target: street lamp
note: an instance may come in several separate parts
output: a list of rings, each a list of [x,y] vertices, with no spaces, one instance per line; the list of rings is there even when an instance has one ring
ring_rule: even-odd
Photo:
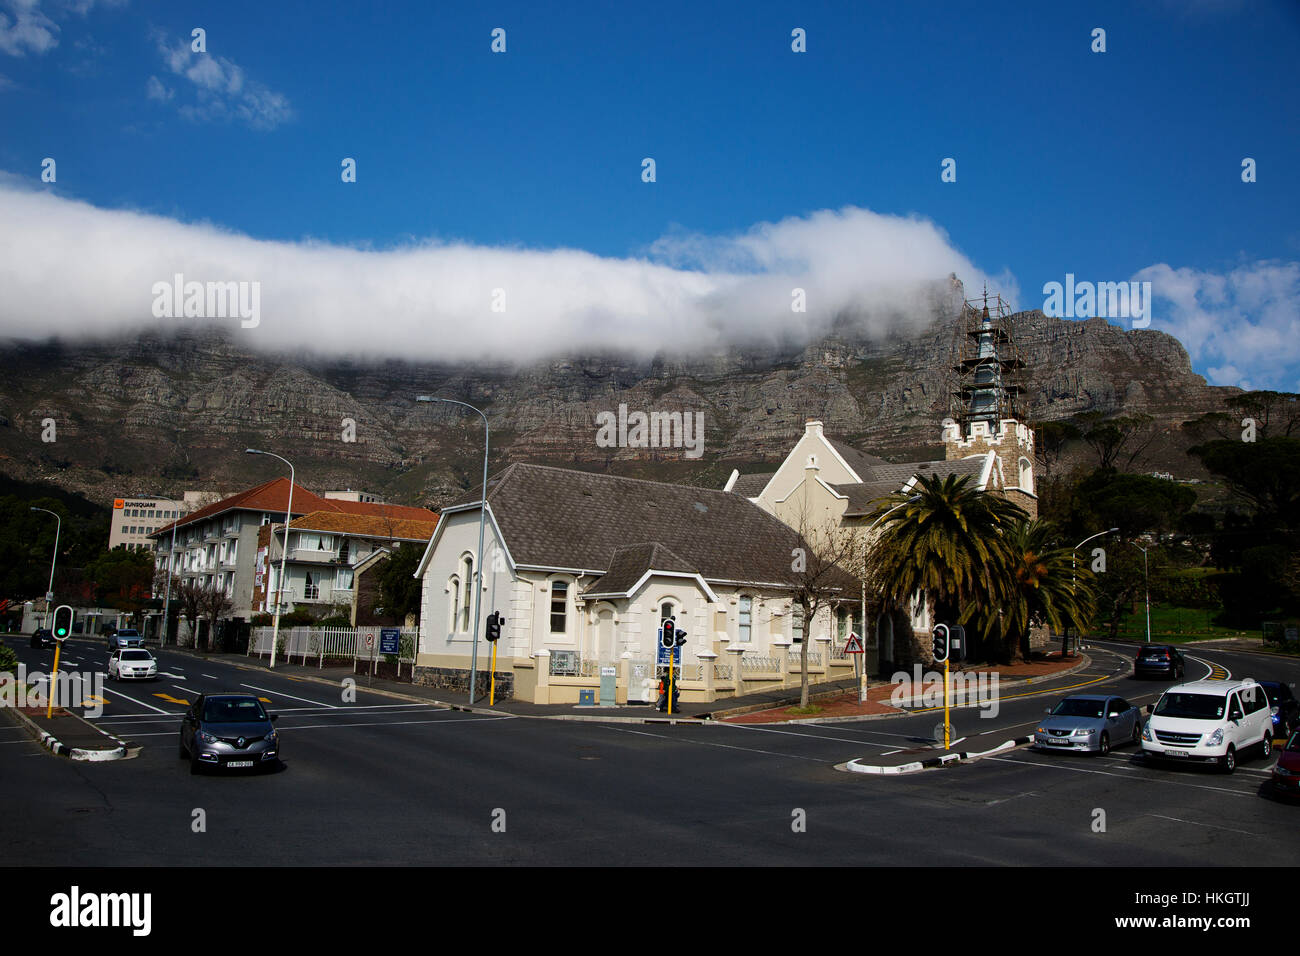
[[[863,565],[863,571],[861,585],[861,611],[860,618],[863,630],[864,654],[863,669],[859,679],[859,703],[864,702],[866,688],[865,647],[867,624],[866,604],[867,550],[865,546],[865,540],[879,523],[892,512],[918,500],[922,497],[919,493],[910,497],[884,512],[869,525],[864,534]]]
[[[167,634],[171,582],[174,571],[175,549],[177,525],[179,521],[179,507],[173,523],[171,545],[168,557],[166,586],[162,626],[162,634],[160,640],[160,646],[165,646]]]
[[[274,457],[288,465],[290,469],[290,484],[286,511],[284,537],[281,566],[276,592],[276,605],[273,624],[273,632],[269,665],[273,670],[275,661],[283,591],[285,582],[286,566],[289,538],[289,528],[291,521],[292,499],[295,477],[294,465],[286,459],[274,453],[248,448],[245,453]]]
[[[1076,580],[1076,554],[1078,549],[1088,542],[1096,538],[1119,531],[1118,527],[1113,527],[1106,530],[1092,535],[1075,545],[1072,551],[1072,579],[1071,584],[1072,594],[1077,591]],[[1067,632],[1063,639],[1062,658],[1066,657],[1069,636],[1067,627]]]
[[[46,598],[46,614],[51,615],[53,595],[53,584],[58,548],[58,541],[61,529],[61,518],[56,512],[30,505],[30,510],[44,512],[55,516],[57,521],[54,548],[51,564],[51,569]],[[50,623],[47,619],[46,624]]]
[[[1147,550],[1135,542],[1130,542],[1136,547],[1144,553],[1144,582],[1146,613],[1146,637],[1145,642],[1149,644],[1151,639],[1150,626],[1150,610]]]
[[[490,436],[490,430],[487,417],[481,410],[464,402],[425,395],[416,396],[416,402],[439,402],[457,405],[470,409],[478,414],[483,420],[485,432],[485,443],[478,543],[475,571],[478,578],[471,581],[475,590],[474,611],[473,646],[471,656],[471,676],[469,692],[469,702],[471,706],[475,702],[477,671],[477,656],[481,611],[483,543],[486,506],[486,490]]]

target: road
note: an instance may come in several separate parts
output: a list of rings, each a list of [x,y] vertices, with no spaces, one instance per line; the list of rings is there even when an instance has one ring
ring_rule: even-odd
[[[1231,777],[1203,768],[1148,768],[1128,747],[1103,758],[1017,751],[953,768],[888,778],[837,772],[835,764],[928,740],[936,718],[930,711],[892,719],[793,726],[619,724],[489,716],[402,702],[358,688],[355,702],[344,702],[344,689],[168,650],[159,655],[163,676],[157,683],[107,685],[100,727],[144,746],[137,758],[91,765],[51,756],[16,728],[0,722],[0,820],[15,864],[85,866],[413,864],[910,865],[1293,865],[1300,847],[1300,808],[1271,799],[1264,783],[1271,760],[1245,760]],[[275,774],[192,776],[176,751],[179,715],[195,693],[225,690],[257,693],[279,715],[285,768]],[[1149,703],[1169,683],[1128,678],[1131,647],[1097,645],[1090,671],[1070,677],[1076,691],[1112,690],[1139,704]],[[975,709],[956,712],[958,731],[1005,730],[1009,736],[1026,733],[1059,693],[1007,686],[997,717],[979,718]],[[1296,681],[1299,662],[1191,648],[1187,679],[1213,673]],[[88,671],[105,669],[108,654],[100,642],[73,640],[64,648],[67,666]],[[26,639],[8,638],[28,667],[45,667],[53,652],[28,649]]]

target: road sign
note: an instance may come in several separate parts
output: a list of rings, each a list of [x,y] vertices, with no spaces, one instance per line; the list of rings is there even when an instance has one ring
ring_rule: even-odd
[[[365,645],[368,649],[373,648],[374,644],[374,635],[367,633],[365,640]]]
[[[657,649],[657,664],[663,666],[668,666],[670,650],[661,644]],[[672,664],[676,667],[680,666],[681,660],[681,646],[675,646],[671,648]]]
[[[380,652],[387,655],[400,653],[400,628],[382,628],[380,634]]]
[[[848,637],[844,653],[849,654],[861,654],[865,652],[862,644],[856,633],[851,632]]]

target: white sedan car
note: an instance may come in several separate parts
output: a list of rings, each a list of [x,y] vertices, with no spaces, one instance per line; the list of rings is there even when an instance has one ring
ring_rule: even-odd
[[[149,680],[156,680],[158,675],[157,661],[149,651],[138,648],[126,648],[113,651],[109,658],[108,669],[108,679],[124,680],[128,679]]]

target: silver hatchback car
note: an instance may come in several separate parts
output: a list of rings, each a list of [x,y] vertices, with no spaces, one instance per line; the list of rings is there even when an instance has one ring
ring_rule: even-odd
[[[273,724],[279,715],[268,714],[258,697],[244,694],[199,695],[184,716],[180,730],[179,757],[189,760],[191,773],[198,773],[205,767],[224,769],[251,769],[274,768],[279,764],[280,742]]]
[[[1122,698],[1102,695],[1073,695],[1064,698],[1047,711],[1047,715],[1037,727],[1033,739],[1033,747],[1044,750],[1073,750],[1106,754],[1112,747],[1128,743],[1140,744],[1142,728],[1140,710]]]

